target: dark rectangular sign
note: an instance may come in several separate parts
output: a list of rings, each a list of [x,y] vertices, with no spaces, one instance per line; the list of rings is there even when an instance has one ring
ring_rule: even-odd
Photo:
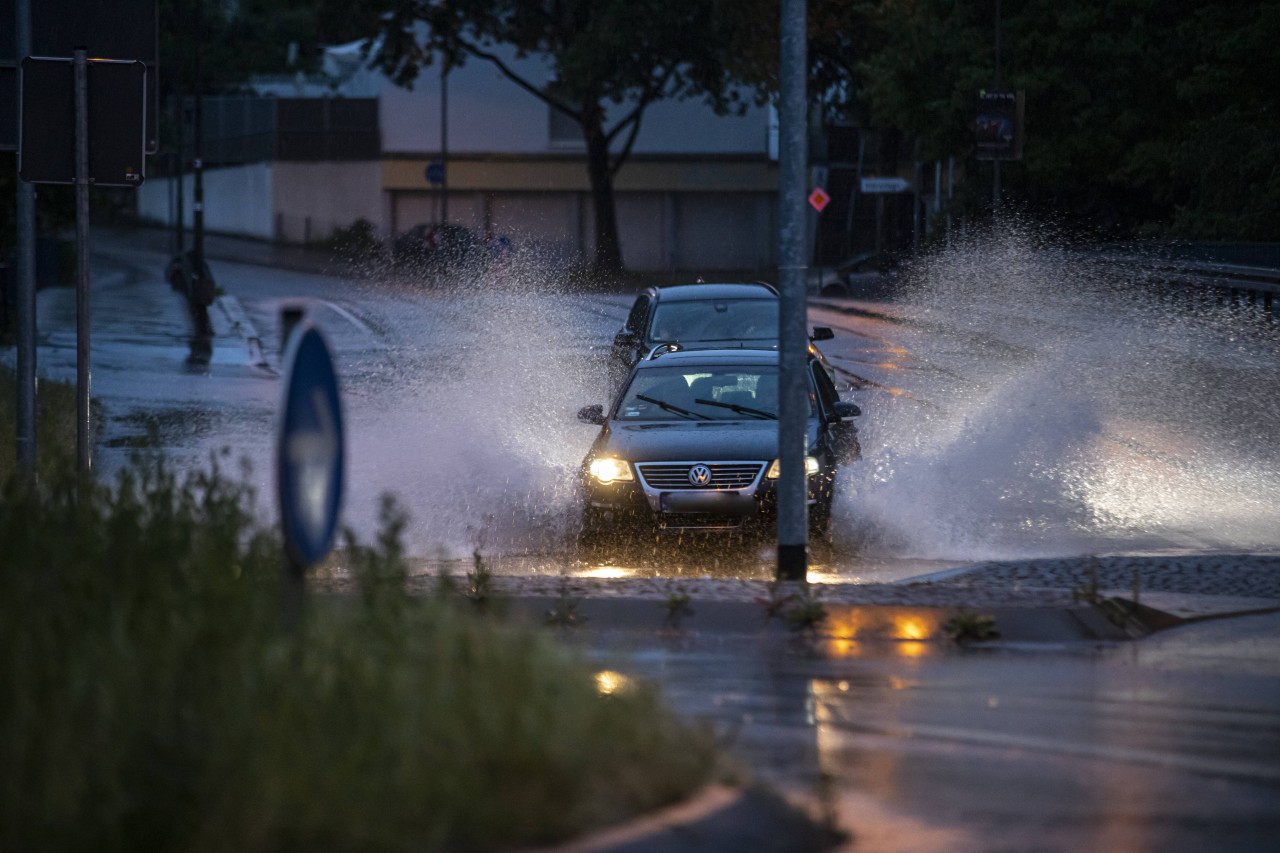
[[[146,69],[142,62],[91,59],[87,63],[89,158],[89,182],[94,185],[136,187],[144,180],[146,108]],[[75,183],[76,137],[74,63],[71,59],[30,57],[23,61],[20,112],[19,176],[29,183]]]
[[[1023,120],[1023,96],[1021,92],[997,90],[984,90],[979,93],[975,131],[975,146],[978,159],[1019,160],[1022,155]]]
[[[86,49],[90,57],[144,62],[147,67],[147,99],[146,152],[155,153],[158,148],[158,16],[156,0],[30,0],[32,25],[31,56],[70,58],[76,49]],[[15,0],[0,0],[0,84],[16,92],[18,62],[26,57],[15,57]],[[10,106],[7,115],[5,96],[0,94],[0,150],[12,150],[18,143],[16,111]]]

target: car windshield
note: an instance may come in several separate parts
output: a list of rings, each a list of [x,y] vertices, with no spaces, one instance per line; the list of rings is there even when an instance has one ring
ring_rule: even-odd
[[[659,302],[655,312],[650,336],[653,341],[675,342],[686,341],[775,341],[778,335],[779,303],[777,299],[722,299],[679,302]]]
[[[776,419],[778,411],[778,374],[776,366],[735,366],[650,368],[638,371],[622,396],[615,418],[620,421],[691,421]],[[810,390],[810,414],[814,408],[813,394]]]

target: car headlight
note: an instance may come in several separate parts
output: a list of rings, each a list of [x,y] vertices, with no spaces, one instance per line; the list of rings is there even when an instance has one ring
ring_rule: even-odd
[[[816,475],[819,471],[819,462],[815,457],[809,456],[805,456],[805,463],[806,475],[811,476]],[[765,476],[770,479],[778,479],[780,476],[780,459],[775,459],[770,466]]]
[[[592,460],[590,464],[590,475],[603,484],[607,484],[617,481],[632,481],[634,477],[628,463],[623,460],[614,458],[600,457]]]

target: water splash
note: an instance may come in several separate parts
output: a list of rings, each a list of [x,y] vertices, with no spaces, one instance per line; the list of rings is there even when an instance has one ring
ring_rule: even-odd
[[[865,461],[849,468],[835,518],[839,546],[901,557],[971,560],[1139,550],[1280,550],[1280,448],[1273,436],[1280,419],[1280,351],[1276,327],[1257,317],[1220,309],[1191,312],[1155,297],[1162,290],[1149,265],[1123,266],[1061,246],[1050,229],[1012,221],[931,255],[908,271],[895,308],[903,314],[901,367],[912,377],[911,393],[869,401],[863,423]]]
[[[618,322],[601,314],[597,299],[585,298],[566,271],[543,253],[525,251],[497,265],[484,265],[447,278],[400,270],[392,280],[385,271],[376,285],[381,301],[395,281],[404,285],[404,300],[397,309],[394,351],[387,352],[383,376],[376,368],[351,383],[364,398],[352,407],[352,432],[362,436],[351,452],[351,470],[359,470],[361,480],[395,494],[412,518],[406,543],[410,552],[445,559],[466,555],[482,541],[487,552],[524,553],[560,548],[577,528],[577,471],[595,430],[575,420],[578,407],[603,400],[603,359],[596,349]],[[368,526],[372,496],[353,493],[347,505],[357,530]],[[396,399],[376,399],[383,384]]]

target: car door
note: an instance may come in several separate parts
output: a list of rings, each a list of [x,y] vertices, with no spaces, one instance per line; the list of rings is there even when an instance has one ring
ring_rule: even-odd
[[[840,402],[838,392],[827,371],[816,362],[810,362],[810,372],[817,392],[821,414],[829,432],[833,456],[837,464],[844,464],[855,461],[861,456],[857,429],[852,418],[841,418],[836,411],[836,404]]]

